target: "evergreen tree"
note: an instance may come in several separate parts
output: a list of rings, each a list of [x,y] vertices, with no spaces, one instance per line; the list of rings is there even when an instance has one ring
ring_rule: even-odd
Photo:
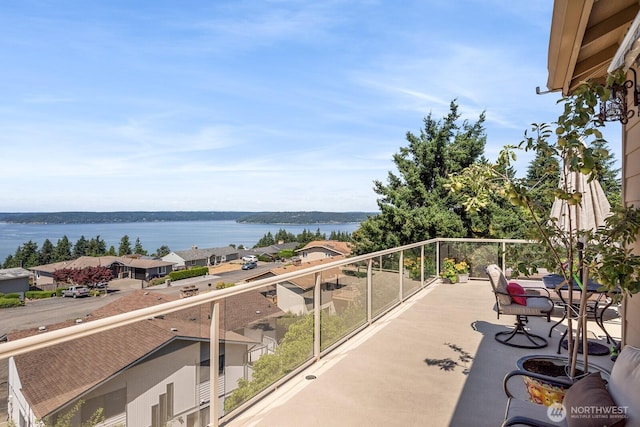
[[[275,241],[271,232],[268,232],[256,243],[255,247],[266,247],[275,244]]]
[[[106,251],[106,242],[97,235],[96,237],[89,240],[87,247],[87,255],[92,256],[100,256],[105,255]]]
[[[121,256],[128,255],[132,253],[132,251],[130,241],[128,235],[124,235],[121,239],[120,244],[118,250],[118,255]]]
[[[622,206],[622,193],[621,170],[615,167],[615,157],[607,146],[607,142],[603,140],[599,140],[593,143],[594,147],[606,150],[609,154],[599,163],[598,174],[598,179],[609,202],[612,208]]]
[[[72,255],[71,250],[72,246],[71,243],[65,234],[61,239],[58,240],[55,248],[54,255],[54,262],[58,262],[70,260],[72,259]]]
[[[149,254],[148,253],[143,247],[140,241],[139,236],[134,243],[133,253],[136,254],[145,256]]]
[[[408,131],[406,138],[409,146],[403,147],[392,157],[399,174],[389,172],[386,185],[379,181],[374,181],[374,191],[380,196],[377,201],[380,213],[362,222],[360,227],[352,236],[355,243],[355,253],[365,253],[437,237],[463,237],[473,235],[468,225],[471,221],[460,202],[461,198],[450,193],[444,185],[450,173],[456,173],[479,160],[484,150],[486,139],[484,126],[485,114],[481,114],[477,122],[473,123],[466,121],[459,123],[460,115],[457,104],[454,100],[446,117],[441,121],[434,119],[430,113],[424,120],[424,127],[417,136]]]
[[[54,262],[54,256],[55,248],[52,243],[49,239],[45,239],[40,250],[39,255],[39,265],[49,264]]]
[[[170,248],[166,245],[162,245],[161,247],[156,250],[155,255],[158,257],[162,257],[167,255],[171,252]]]
[[[112,245],[111,245],[106,253],[106,255],[111,256],[117,256],[117,253],[114,246]]]
[[[88,243],[88,242],[84,236],[85,235],[81,235],[81,236],[76,242],[73,247],[72,253],[74,258],[78,258],[87,255]]]

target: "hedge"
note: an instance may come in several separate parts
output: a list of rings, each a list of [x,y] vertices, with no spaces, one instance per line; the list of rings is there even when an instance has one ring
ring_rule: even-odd
[[[181,280],[183,279],[195,277],[207,275],[209,271],[208,267],[198,267],[192,268],[187,270],[173,271],[169,273],[169,276],[172,281]]]
[[[2,298],[7,299],[20,299],[21,295],[18,293],[7,293],[2,296]]]
[[[29,299],[38,299],[49,298],[57,294],[56,293],[55,291],[29,291],[25,293],[25,297]]]
[[[0,308],[5,308],[16,307],[24,305],[24,304],[20,299],[12,298],[0,298]]]

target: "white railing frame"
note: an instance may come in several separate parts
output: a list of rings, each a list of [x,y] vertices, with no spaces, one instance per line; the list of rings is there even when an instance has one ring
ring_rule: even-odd
[[[382,314],[372,315],[372,292],[373,258],[379,258],[381,268],[383,256],[399,252],[399,300],[384,310],[389,311],[410,296],[403,296],[404,251],[420,247],[421,259],[421,285],[415,292],[425,287],[424,264],[425,246],[435,244],[435,264],[436,268],[434,280],[438,278],[440,269],[440,243],[445,242],[502,243],[502,266],[506,265],[505,251],[507,243],[520,244],[534,242],[517,239],[437,238],[367,254],[343,259],[235,286],[212,292],[208,292],[142,309],[39,334],[0,344],[0,360],[112,329],[161,315],[205,304],[211,304],[210,377],[211,384],[218,384],[220,324],[219,313],[219,302],[226,298],[314,273],[315,281],[314,290],[315,308],[314,342],[312,359],[284,378],[225,416],[233,416],[248,407],[253,401],[270,392],[312,363],[317,362],[322,355],[320,339],[320,318],[321,278],[321,273],[326,270],[360,262],[367,262],[367,316],[365,325],[352,333],[356,334]],[[217,426],[221,420],[216,387],[211,387],[210,406],[210,426]]]

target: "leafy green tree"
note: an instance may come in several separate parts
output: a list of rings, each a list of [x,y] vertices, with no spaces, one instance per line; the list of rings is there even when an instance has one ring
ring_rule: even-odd
[[[139,237],[135,240],[133,251],[134,254],[143,255],[148,255],[148,253],[143,247],[140,241]]]
[[[54,261],[57,262],[66,261],[72,259],[72,255],[71,250],[72,246],[71,243],[65,234],[61,239],[58,240],[55,248],[54,255]]]
[[[121,256],[128,255],[132,253],[132,251],[130,241],[128,235],[124,235],[121,239],[120,244],[118,250],[118,255]]]
[[[88,243],[87,239],[82,234],[81,236],[76,242],[73,247],[72,253],[74,258],[78,258],[87,255]]]
[[[465,120],[461,123],[457,105],[454,100],[450,105],[450,112],[441,120],[435,120],[430,113],[424,120],[424,127],[417,136],[408,131],[406,138],[409,146],[403,147],[392,157],[399,173],[389,172],[386,185],[379,181],[374,181],[374,191],[380,196],[377,201],[380,213],[365,220],[352,236],[356,246],[354,253],[365,253],[437,237],[462,237],[474,235],[469,227],[470,221],[460,202],[460,196],[450,193],[444,185],[449,174],[458,172],[479,160],[484,150],[486,139],[484,126],[485,116],[483,112],[474,124]]]

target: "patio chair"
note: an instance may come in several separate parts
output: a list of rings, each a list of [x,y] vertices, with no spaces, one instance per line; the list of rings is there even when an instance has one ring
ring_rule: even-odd
[[[536,286],[522,286],[525,293],[510,294],[508,290],[509,285],[503,272],[497,265],[493,264],[486,267],[496,302],[494,308],[499,318],[501,314],[506,315],[516,315],[515,329],[496,333],[495,338],[498,342],[513,347],[534,349],[546,347],[548,343],[546,339],[541,336],[529,333],[525,327],[529,316],[536,317],[546,317],[548,322],[555,305],[550,297],[549,292],[543,284]],[[523,344],[512,340],[517,336],[524,336],[528,341]]]
[[[503,380],[503,387],[508,400],[502,427],[521,425],[541,427],[557,427],[583,425],[601,425],[635,427],[640,426],[640,349],[628,345],[623,348],[614,364],[607,381],[603,380],[601,374],[590,369],[591,374],[574,382],[570,381],[568,377],[550,377],[521,370],[515,370],[508,373]],[[566,390],[561,407],[557,407],[555,412],[546,406],[516,397],[515,389],[509,387],[509,379],[515,377],[532,379],[547,382],[555,386]],[[589,408],[593,416],[585,416],[584,408]],[[521,381],[516,381],[521,385],[525,384]],[[552,415],[556,415],[552,421]]]

